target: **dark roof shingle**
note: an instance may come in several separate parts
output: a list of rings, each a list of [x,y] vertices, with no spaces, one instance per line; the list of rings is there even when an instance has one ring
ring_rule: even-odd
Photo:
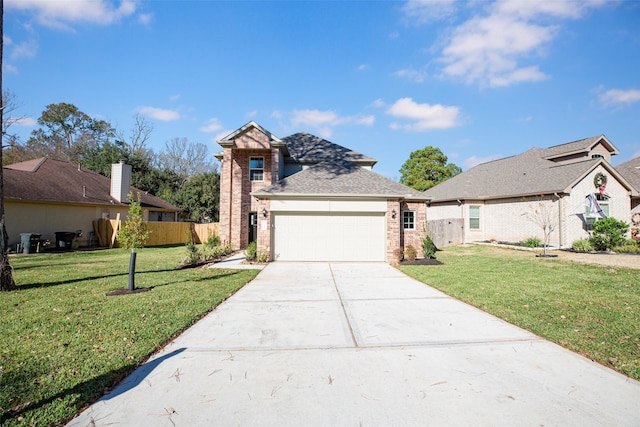
[[[332,161],[336,159],[344,159],[354,163],[365,164],[373,166],[378,160],[367,156],[316,136],[305,132],[301,132],[289,136],[282,139],[286,145],[292,160],[301,163],[319,163],[325,161]]]
[[[40,158],[6,166],[3,168],[4,196],[6,200],[50,202],[80,204],[129,206],[119,202],[110,196],[110,179],[97,173],[85,169],[76,164],[45,158]],[[141,207],[173,211],[181,211],[179,208],[157,197],[140,191]],[[135,194],[138,190],[132,186],[131,191]]]
[[[265,197],[282,195],[293,196],[357,196],[395,198],[414,200],[429,200],[424,194],[402,184],[395,182],[372,171],[364,168],[344,159],[336,159],[320,163],[286,178],[268,187],[252,194],[257,197]]]

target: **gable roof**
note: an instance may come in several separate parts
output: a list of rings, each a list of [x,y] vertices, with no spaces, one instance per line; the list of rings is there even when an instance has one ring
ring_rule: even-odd
[[[239,136],[251,129],[254,128],[266,135],[269,139],[272,145],[277,146],[282,146],[282,140],[274,135],[254,121],[251,121],[246,124],[235,131],[227,135],[221,139],[217,141],[219,145],[223,146],[233,146],[235,139]]]
[[[620,173],[630,184],[634,186],[637,192],[640,192],[640,157],[636,157],[615,167]]]
[[[573,155],[590,152],[597,144],[602,143],[605,148],[613,155],[619,154],[618,149],[603,135],[587,138],[568,143],[557,145],[544,149],[543,158],[550,160]]]
[[[395,198],[409,200],[427,201],[429,197],[418,191],[389,179],[344,159],[337,159],[329,161],[325,161],[288,177],[275,184],[251,194],[258,198],[268,198],[281,196],[294,197],[317,197],[322,196],[339,197]]]
[[[288,149],[291,160],[300,163],[319,163],[325,161],[332,161],[336,159],[342,159],[362,165],[368,165],[373,166],[377,160],[314,135],[304,132],[300,132],[282,139]]]
[[[519,155],[481,164],[438,185],[424,192],[430,196],[436,201],[444,201],[470,199],[481,200],[528,196],[558,193],[569,193],[574,185],[599,165],[603,167],[625,185],[631,188],[624,178],[620,176],[611,165],[601,158],[592,159],[571,163],[557,163],[547,159],[548,149],[533,148]]]
[[[47,158],[40,158],[6,166],[3,168],[4,200],[58,203],[66,203],[88,205],[129,206],[129,204],[119,202],[110,195],[110,179],[97,173],[82,168],[75,164]],[[131,187],[133,193],[140,192],[140,200],[142,208],[177,212],[181,209],[159,198]]]

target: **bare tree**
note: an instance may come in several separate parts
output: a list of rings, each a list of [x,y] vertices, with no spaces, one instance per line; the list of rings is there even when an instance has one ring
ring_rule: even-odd
[[[181,180],[181,189],[190,177],[203,173],[211,172],[214,168],[212,161],[208,155],[208,150],[206,145],[201,143],[190,143],[187,138],[174,138],[165,143],[165,150],[160,154],[159,158],[160,166],[176,174]]]
[[[17,289],[12,273],[12,269],[9,262],[8,253],[8,238],[5,225],[4,194],[4,190],[3,169],[0,167],[0,291],[8,291]],[[3,0],[0,0],[0,93],[2,93],[2,77],[3,55],[3,13],[4,5]],[[4,130],[3,111],[5,107],[4,98],[0,107],[0,122],[2,122],[2,145],[4,145]],[[0,147],[0,165],[2,164],[2,147]]]
[[[547,250],[550,242],[551,234],[558,228],[559,220],[556,209],[554,209],[553,200],[544,199],[544,197],[540,197],[539,199],[533,202],[529,203],[528,211],[522,214],[539,227],[543,231],[544,241],[543,252],[546,257],[548,255]]]
[[[116,136],[119,140],[124,142],[131,153],[134,154],[146,153],[147,149],[147,143],[153,130],[153,125],[149,122],[141,114],[136,114],[134,118],[135,122],[132,129],[131,129],[129,138],[126,138],[122,132],[116,132]]]

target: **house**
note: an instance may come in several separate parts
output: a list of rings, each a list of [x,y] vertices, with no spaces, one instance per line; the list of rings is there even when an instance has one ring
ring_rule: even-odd
[[[640,156],[616,166],[616,169],[636,190],[635,196],[632,196],[631,201],[631,220],[632,236],[640,240]]]
[[[135,194],[138,190],[130,186],[131,166],[121,163],[112,165],[112,179],[82,168],[80,165],[47,158],[39,158],[3,167],[4,198],[6,225],[10,247],[21,242],[21,233],[38,233],[44,239],[52,242],[56,241],[56,232],[73,232],[81,235],[76,239],[80,246],[96,244],[93,234],[93,221],[97,219],[116,219],[118,212],[124,221],[128,213],[129,206],[128,195],[130,191]],[[180,209],[161,199],[139,191],[141,204],[146,221],[176,221]]]
[[[432,199],[427,206],[428,222],[450,218],[461,220],[462,226],[460,231],[462,242],[485,241],[501,241],[518,242],[534,237],[544,240],[544,227],[551,231],[549,244],[558,247],[570,247],[575,240],[588,238],[593,221],[604,214],[628,222],[631,214],[631,198],[638,196],[638,191],[611,163],[611,156],[618,154],[618,149],[603,135],[546,148],[534,148],[515,156],[480,164],[426,191]],[[602,212],[598,214],[597,204]]]
[[[410,244],[421,254],[421,242],[425,234],[425,203],[429,198],[423,194],[371,171],[377,160],[308,133],[298,133],[281,139],[254,122],[250,122],[217,142],[224,150],[215,156],[221,161],[220,194],[220,239],[236,248],[245,248],[252,240],[257,242],[258,253],[272,260],[301,261],[396,261],[395,251]]]

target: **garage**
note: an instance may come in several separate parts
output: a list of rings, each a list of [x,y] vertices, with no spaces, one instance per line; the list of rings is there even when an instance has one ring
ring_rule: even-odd
[[[273,253],[275,259],[281,261],[385,261],[386,256],[386,221],[384,212],[274,212],[272,225]]]

